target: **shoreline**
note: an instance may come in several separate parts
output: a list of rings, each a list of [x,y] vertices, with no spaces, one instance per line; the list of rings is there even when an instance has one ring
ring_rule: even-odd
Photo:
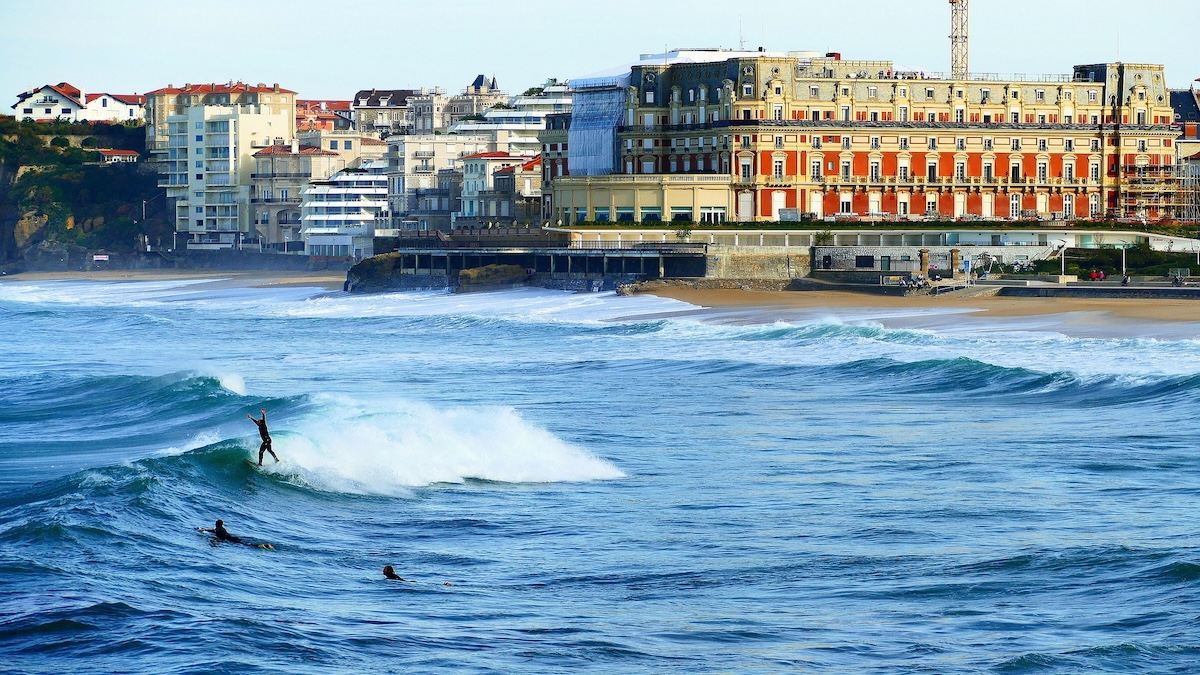
[[[257,288],[280,287],[319,287],[328,291],[342,291],[346,276],[346,272],[330,271],[316,271],[312,272],[281,270],[227,270],[136,269],[132,270],[100,270],[81,272],[64,271],[46,272],[23,272],[0,277],[0,283],[27,281],[74,281],[87,280],[117,282],[156,281],[167,281],[192,279],[204,281],[203,286],[211,288],[233,288],[242,287]]]
[[[904,316],[904,310],[912,310],[911,316],[932,310],[975,318],[1027,318],[1063,315],[1089,316],[1100,321],[1171,324],[1200,323],[1200,300],[1128,298],[1021,298],[980,295],[968,298],[942,297],[935,295],[910,295],[898,297],[841,291],[744,291],[740,289],[703,289],[679,287],[663,287],[645,293],[703,307],[710,311],[753,311],[757,313],[778,313],[853,310],[900,311],[898,316]]]
[[[1010,297],[998,296],[885,296],[841,290],[794,291],[768,291],[737,289],[699,289],[682,286],[665,286],[639,293],[680,301],[696,307],[669,315],[708,317],[741,323],[755,323],[799,316],[847,314],[851,319],[866,314],[892,325],[911,324],[933,316],[966,318],[975,321],[1047,317],[1059,317],[1056,322],[1089,327],[1088,332],[1105,328],[1125,335],[1154,337],[1162,331],[1200,323],[1200,301],[1183,299]],[[196,289],[296,287],[314,287],[333,292],[342,291],[346,273],[334,271],[210,270],[147,269],[143,270],[102,270],[83,272],[24,272],[0,277],[0,283],[87,280],[117,282],[197,280]]]

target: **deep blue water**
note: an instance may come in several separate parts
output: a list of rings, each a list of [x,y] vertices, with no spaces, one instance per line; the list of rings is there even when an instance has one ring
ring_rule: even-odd
[[[937,310],[699,311],[675,300],[530,290],[467,296],[420,293],[354,297],[305,288],[246,289],[179,282],[5,281],[0,293],[0,671],[32,673],[622,672],[1195,672],[1200,669],[1200,464],[1197,460],[1200,323],[1153,329],[1078,316],[990,320]],[[257,435],[246,415],[266,406],[281,464],[255,468]],[[241,538],[274,544],[274,551],[216,542],[196,530],[218,518]],[[413,582],[383,581],[385,563]]]

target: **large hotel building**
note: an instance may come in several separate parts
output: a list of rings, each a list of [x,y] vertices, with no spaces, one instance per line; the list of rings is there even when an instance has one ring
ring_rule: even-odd
[[[688,50],[649,56],[619,74],[574,81],[574,115],[552,120],[542,138],[548,217],[564,224],[587,221],[776,221],[788,215],[866,220],[1077,219],[1122,218],[1169,219],[1176,207],[1169,177],[1176,161],[1174,115],[1161,65],[1114,63],[1076,66],[1071,74],[1044,76],[972,74],[967,80],[901,69],[888,61],[844,60],[837,54]]]

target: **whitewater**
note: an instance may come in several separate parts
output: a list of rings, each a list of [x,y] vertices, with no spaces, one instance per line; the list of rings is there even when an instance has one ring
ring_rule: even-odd
[[[361,296],[304,287],[252,287],[193,280],[111,281],[0,281],[0,672],[293,673],[362,672],[1188,672],[1200,668],[1200,553],[1193,515],[1200,504],[1200,478],[1193,420],[1200,383],[1200,323],[1081,330],[1076,317],[995,318],[948,309],[704,309],[666,298],[526,289],[469,295],[417,292]],[[246,415],[266,407],[279,461],[256,467],[258,435]],[[272,551],[220,542],[197,530],[220,518],[236,536],[273,545]],[[410,582],[384,581],[385,564]]]

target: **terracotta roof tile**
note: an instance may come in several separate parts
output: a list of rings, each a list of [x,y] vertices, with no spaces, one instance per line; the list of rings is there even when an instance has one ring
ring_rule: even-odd
[[[313,113],[322,112],[328,112],[347,111],[351,110],[353,101],[347,100],[329,100],[297,99],[296,104],[297,112]]]

